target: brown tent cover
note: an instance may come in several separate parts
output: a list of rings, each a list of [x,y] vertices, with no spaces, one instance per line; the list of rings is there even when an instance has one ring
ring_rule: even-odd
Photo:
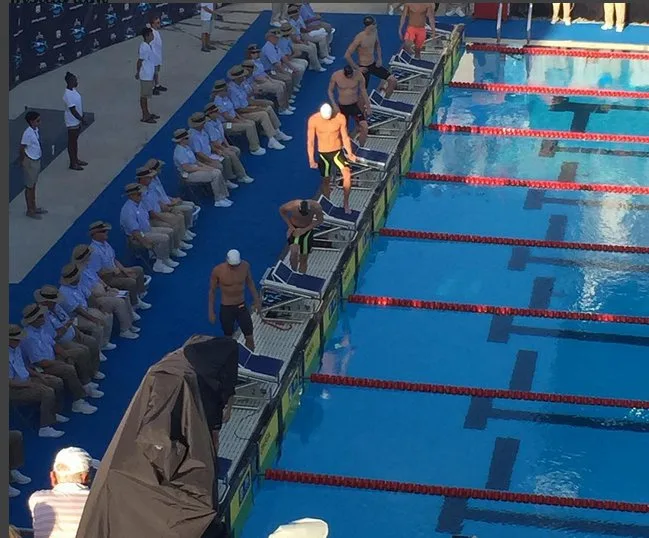
[[[103,458],[82,516],[77,538],[200,538],[215,518],[214,497],[216,471],[215,464],[216,458],[199,391],[198,375],[194,367],[195,361],[190,362],[180,347],[149,369],[131,402]],[[233,345],[236,353],[236,343],[231,341],[224,347],[223,338],[207,339],[203,344],[202,354],[209,364],[219,363],[219,355],[231,355]]]

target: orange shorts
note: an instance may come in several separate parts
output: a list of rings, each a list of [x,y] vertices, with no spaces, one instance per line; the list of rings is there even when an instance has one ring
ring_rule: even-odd
[[[414,42],[415,48],[419,49],[423,48],[426,38],[426,29],[412,26],[408,26],[403,40]]]

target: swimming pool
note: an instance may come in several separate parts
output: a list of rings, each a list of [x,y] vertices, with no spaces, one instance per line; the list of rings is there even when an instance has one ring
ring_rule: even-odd
[[[404,482],[647,503],[649,412],[636,409],[547,403],[310,384],[285,438],[277,469]],[[388,380],[622,398],[644,398],[647,392],[649,332],[646,325],[446,312],[346,303],[332,337],[326,343],[321,373]],[[377,236],[358,280],[356,294],[564,311],[649,316],[649,270],[647,255]],[[459,533],[486,538],[572,536],[649,536],[649,517],[643,514],[488,501],[266,481],[255,497],[255,506],[244,530],[244,538],[266,536],[281,524],[304,516],[326,519],[332,537],[432,537]],[[624,245],[649,245],[646,196],[461,185],[404,179],[384,227],[395,229]],[[413,171],[625,185],[646,185],[648,155],[641,145],[564,141],[551,153],[541,151],[543,140],[428,132],[412,162]],[[634,134],[649,135],[648,123],[637,118],[649,111],[649,101],[571,97],[561,101],[561,110],[546,97],[448,89],[432,121],[460,124]],[[530,82],[510,65],[519,59],[481,52],[481,60],[511,83]],[[596,87],[610,79],[622,88],[637,88],[616,73],[629,73],[629,61],[599,63]],[[534,84],[573,84],[541,77],[537,69]]]

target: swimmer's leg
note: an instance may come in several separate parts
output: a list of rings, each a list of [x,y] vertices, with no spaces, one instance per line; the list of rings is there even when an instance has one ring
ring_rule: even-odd
[[[299,256],[299,260],[298,271],[301,273],[306,274],[308,262],[308,254],[300,254]]]
[[[367,140],[369,131],[369,126],[367,121],[363,120],[358,123],[359,131],[359,143],[361,147],[365,147],[364,146]]]
[[[387,79],[387,87],[384,94],[386,98],[389,98],[392,94],[396,88],[398,82],[396,78],[392,75]]]
[[[298,262],[299,252],[300,248],[298,244],[292,244],[289,246],[290,256],[290,264],[293,271],[297,270],[298,266]]]
[[[351,189],[352,180],[351,177],[351,169],[346,166],[342,168],[343,184],[343,204],[344,210],[346,214],[350,214],[351,210],[349,206],[349,200]]]

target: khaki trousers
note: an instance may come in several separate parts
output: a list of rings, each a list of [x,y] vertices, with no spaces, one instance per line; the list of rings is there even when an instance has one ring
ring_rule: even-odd
[[[61,359],[57,358],[47,366],[41,366],[45,374],[56,377],[62,380],[65,388],[70,392],[75,401],[86,397],[86,392],[82,386],[90,382],[89,367],[83,372],[84,378],[80,380],[77,370],[76,365],[69,364]]]
[[[144,280],[144,271],[142,267],[138,266],[132,267],[125,267],[126,276],[121,273],[106,272],[100,273],[101,279],[105,282],[107,286],[127,291],[129,292],[130,300],[132,305],[138,304],[139,295],[145,291]]]
[[[19,430],[10,430],[8,438],[9,450],[9,470],[16,470],[23,466],[24,460],[23,435]]]
[[[112,331],[114,318],[112,314],[105,313],[95,308],[89,308],[87,313],[103,321],[98,324],[92,322],[81,316],[77,316],[77,332],[81,332],[92,337],[99,342],[100,348],[103,347],[110,342]]]
[[[619,26],[624,26],[626,19],[626,3],[604,3],[604,12],[605,24],[612,26],[618,25]]]
[[[185,222],[184,217],[168,212],[159,214],[159,218],[154,218],[150,220],[152,227],[158,227],[171,228],[173,232],[173,240],[172,244],[173,248],[178,248],[183,240],[186,232]]]
[[[64,385],[63,381],[57,376],[43,374],[42,378],[30,377],[29,384],[24,387],[11,387],[9,391],[9,397],[10,403],[17,406],[28,405],[39,405],[40,409],[40,427],[47,427],[56,423],[56,413],[62,409],[62,400]]]
[[[231,123],[231,128],[226,128],[225,131],[226,135],[236,135],[245,134],[248,141],[250,151],[257,151],[260,147],[260,143],[255,122],[251,120],[240,120]]]
[[[287,94],[291,95],[295,90],[294,78],[292,74],[276,71],[273,75],[272,72],[269,76],[274,79],[278,80],[284,83],[287,89]]]
[[[59,357],[67,363],[75,366],[80,381],[84,384],[91,381],[93,376],[99,371],[98,356],[94,357],[90,348],[73,340],[65,343],[59,343],[63,350]]]
[[[215,170],[203,170],[189,173],[188,177],[184,180],[188,183],[199,184],[204,184],[209,183],[213,192],[215,201],[223,200],[228,197],[229,193],[222,172],[219,170],[213,169]]]
[[[304,52],[308,54],[309,61],[308,62],[308,67],[312,70],[319,71],[322,67],[318,56],[318,52],[317,47],[314,43],[309,42],[302,44],[298,44],[294,43],[293,46],[294,50],[300,53]]]
[[[194,217],[193,215],[195,207],[196,207],[194,203],[186,201],[183,201],[172,207],[171,211],[175,214],[182,215],[185,221],[185,225],[186,229],[191,229],[193,226]]]
[[[266,136],[269,138],[275,137],[277,133],[277,129],[268,112],[264,110],[256,110],[252,111],[246,111],[241,113],[241,116],[256,123],[260,123],[264,134]]]
[[[92,376],[100,370],[100,357],[101,349],[100,342],[95,338],[80,331],[75,331],[75,337],[73,340],[66,342],[58,342],[65,350],[76,348],[80,348],[87,350]]]
[[[287,89],[285,85],[282,81],[268,78],[270,79],[255,83],[255,90],[260,93],[265,93],[273,95],[277,100],[280,110],[284,110],[289,106]]]
[[[113,314],[118,320],[120,327],[120,331],[124,331],[129,330],[133,322],[133,312],[129,299],[108,295],[102,287],[98,285],[92,290],[92,294],[89,298],[89,304],[103,312]]]

